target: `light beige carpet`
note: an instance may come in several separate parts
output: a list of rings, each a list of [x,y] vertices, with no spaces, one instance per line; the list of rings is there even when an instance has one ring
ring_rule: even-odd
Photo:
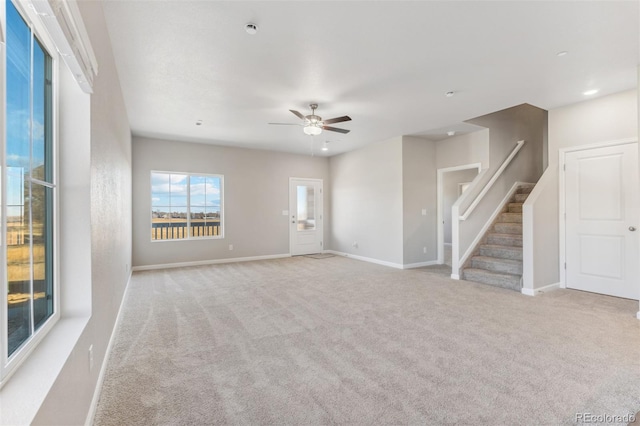
[[[515,292],[462,281],[454,281],[426,271],[398,270],[339,257],[319,260],[297,257],[284,259],[135,273],[129,288],[105,378],[95,420],[95,425],[256,425],[379,424],[541,425],[574,424],[578,413],[608,416],[628,416],[640,410],[640,322],[635,318],[638,302],[562,289],[532,298]]]

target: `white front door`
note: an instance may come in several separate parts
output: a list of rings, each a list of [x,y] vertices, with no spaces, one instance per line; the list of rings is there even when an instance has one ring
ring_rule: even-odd
[[[566,257],[566,286],[570,288],[632,299],[640,299],[640,289],[638,261],[639,225],[638,162],[637,143],[632,143],[592,149],[568,152],[565,157]]]
[[[323,248],[323,182],[319,179],[306,179],[290,178],[290,208],[289,212],[290,230],[290,249],[291,255],[300,255],[318,253],[322,252]]]

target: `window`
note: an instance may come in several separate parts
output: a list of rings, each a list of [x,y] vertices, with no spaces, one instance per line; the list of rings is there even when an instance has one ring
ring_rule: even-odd
[[[4,75],[6,80],[6,113],[4,118],[6,126],[3,142],[2,169],[2,242],[4,246],[2,253],[6,268],[1,280],[4,288],[2,295],[2,331],[7,337],[2,339],[2,377],[8,364],[19,355],[22,349],[27,347],[48,320],[57,315],[54,273],[54,246],[55,230],[54,219],[56,188],[54,165],[53,117],[52,58],[12,2],[6,0],[6,67]]]
[[[151,241],[180,240],[202,238],[223,238],[223,211],[222,207],[223,193],[223,176],[216,175],[191,174],[168,172],[151,172]]]

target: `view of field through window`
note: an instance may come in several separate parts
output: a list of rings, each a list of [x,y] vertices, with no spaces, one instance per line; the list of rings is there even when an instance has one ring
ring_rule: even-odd
[[[4,198],[6,205],[7,282],[8,328],[8,355],[14,353],[53,313],[53,189],[52,150],[52,61],[12,3],[8,0],[6,4],[7,30],[6,102],[7,106],[6,119],[6,192]]]
[[[157,172],[151,172],[151,179],[152,208],[151,215],[151,240],[172,240],[205,237],[222,237],[221,212],[222,177],[215,175],[194,175],[177,173]]]

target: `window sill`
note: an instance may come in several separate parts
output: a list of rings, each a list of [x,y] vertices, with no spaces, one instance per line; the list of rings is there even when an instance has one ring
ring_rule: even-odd
[[[68,318],[61,318],[37,346],[25,361],[7,381],[0,391],[0,424],[9,425],[30,424],[33,420],[77,343],[89,320],[90,316]]]

